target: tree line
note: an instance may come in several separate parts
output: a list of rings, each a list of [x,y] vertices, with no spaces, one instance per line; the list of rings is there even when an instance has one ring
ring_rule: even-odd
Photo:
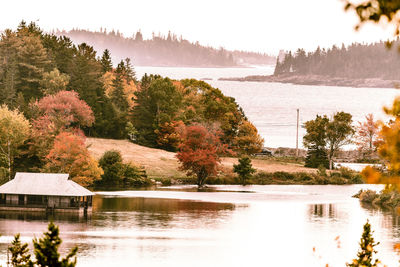
[[[335,45],[328,49],[318,47],[315,51],[307,52],[303,49],[299,49],[293,53],[290,50],[284,57],[277,60],[274,75],[279,75],[283,74],[292,75],[319,75],[355,79],[377,78],[393,80],[400,80],[400,64],[399,55],[396,49],[387,49],[387,42],[382,41],[377,43],[367,44],[354,43],[348,46],[343,45],[339,47]],[[400,40],[393,41],[393,46],[399,46]]]
[[[76,181],[85,186],[95,185],[100,182],[114,186],[127,186],[139,183],[143,177],[137,167],[121,165],[119,155],[111,154],[113,161],[105,160],[99,162],[91,156],[85,144],[85,136],[121,139],[127,138],[141,145],[178,152],[185,139],[188,127],[196,125],[203,127],[218,135],[221,144],[233,151],[242,154],[251,154],[260,150],[264,142],[255,127],[246,117],[243,111],[233,98],[223,95],[221,91],[202,81],[187,79],[178,81],[156,75],[144,75],[139,81],[136,77],[135,72],[129,57],[120,61],[116,67],[113,66],[110,52],[106,49],[100,57],[93,48],[85,43],[75,46],[68,37],[46,34],[34,23],[27,24],[23,21],[16,31],[6,30],[0,38],[0,173],[9,180],[16,171],[37,171],[66,172]],[[118,168],[117,174],[109,170],[109,165]],[[110,153],[103,156],[110,158]]]
[[[212,47],[202,45],[198,42],[191,42],[170,32],[165,36],[153,33],[152,39],[144,39],[143,35],[139,30],[132,37],[125,37],[118,31],[102,29],[99,31],[91,31],[79,29],[74,29],[69,31],[59,31],[53,32],[58,36],[67,36],[76,43],[84,42],[89,43],[98,51],[103,51],[108,48],[113,54],[113,60],[116,62],[127,57],[133,58],[137,66],[187,66],[210,67],[229,67],[247,64],[273,64],[275,58],[269,55],[261,53],[241,51],[229,51],[222,48],[217,49]]]

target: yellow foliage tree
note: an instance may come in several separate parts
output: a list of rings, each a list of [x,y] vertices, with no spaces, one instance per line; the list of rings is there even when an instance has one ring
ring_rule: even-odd
[[[8,179],[11,179],[11,175],[14,159],[18,151],[18,147],[22,145],[26,141],[29,136],[30,130],[30,125],[28,120],[24,116],[24,115],[17,110],[9,110],[7,106],[3,105],[0,108],[0,155],[2,154],[7,159],[8,167]]]
[[[256,127],[250,122],[246,120],[244,120],[239,126],[239,130],[237,135],[234,140],[234,144],[235,150],[242,154],[250,155],[261,151],[264,143],[264,139],[259,135]]]

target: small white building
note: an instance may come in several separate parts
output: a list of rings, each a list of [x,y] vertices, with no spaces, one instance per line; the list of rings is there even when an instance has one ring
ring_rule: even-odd
[[[14,179],[0,186],[0,210],[21,210],[34,211],[89,212],[92,210],[92,198],[94,193],[81,186],[70,179],[68,174],[34,173],[17,173]]]

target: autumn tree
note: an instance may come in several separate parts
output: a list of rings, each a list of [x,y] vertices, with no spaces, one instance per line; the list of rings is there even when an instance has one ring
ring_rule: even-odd
[[[46,157],[47,163],[44,168],[47,171],[57,173],[68,173],[71,179],[84,186],[91,186],[95,181],[100,179],[100,177],[103,172],[101,168],[99,167],[97,162],[90,154],[85,144],[84,136],[79,136],[69,132],[63,132],[56,136],[53,146],[49,153]]]
[[[252,174],[256,172],[256,169],[253,168],[251,163],[251,159],[247,156],[245,156],[238,159],[238,164],[233,164],[234,172],[238,174],[240,181],[242,185],[246,185],[248,179],[249,180],[251,178]]]
[[[48,154],[53,144],[55,137],[60,133],[64,131],[79,132],[82,127],[90,127],[94,122],[94,118],[92,110],[84,101],[79,98],[78,93],[71,91],[61,91],[53,95],[48,95],[35,103],[32,108],[37,114],[32,123],[32,141],[31,152],[36,154],[42,158]]]
[[[159,129],[156,129],[155,132],[157,135],[157,143],[159,147],[168,151],[177,151],[177,150],[182,142],[182,136],[184,132],[185,126],[183,122],[181,121],[174,121],[170,122],[166,122],[159,127]]]
[[[217,174],[217,170],[220,162],[219,154],[228,152],[226,145],[222,144],[219,138],[219,134],[209,130],[205,127],[200,125],[195,125],[193,126],[188,126],[185,131],[184,140],[180,147],[176,156],[181,164],[179,169],[183,171],[187,171],[187,175],[195,175],[197,179],[197,184],[200,188],[203,186],[207,177]]]
[[[257,130],[255,126],[251,122],[244,120],[239,126],[237,135],[234,140],[233,145],[236,151],[242,154],[249,155],[257,153],[261,151],[264,144],[263,138],[259,135]]]
[[[8,171],[8,178],[10,181],[11,177],[14,159],[18,153],[19,147],[26,141],[29,136],[30,132],[30,125],[27,119],[17,110],[9,110],[7,106],[3,105],[4,106],[0,106],[0,154],[4,155],[7,159]]]
[[[359,151],[366,155],[367,155],[369,158],[374,151],[375,153],[380,142],[379,133],[379,126],[378,122],[374,120],[373,114],[369,114],[364,118],[367,119],[363,122],[358,122],[358,126],[356,128],[355,143],[357,146]]]
[[[387,1],[381,0],[351,1],[346,0],[345,10],[354,10],[359,18],[360,20],[359,24],[355,26],[357,30],[359,27],[367,22],[372,22],[377,23],[386,22],[395,25],[395,29],[394,35],[397,36],[400,34],[400,22],[398,18],[400,7],[400,2],[395,0],[391,0]]]

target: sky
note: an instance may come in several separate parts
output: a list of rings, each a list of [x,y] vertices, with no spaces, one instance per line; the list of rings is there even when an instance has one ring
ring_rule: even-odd
[[[340,0],[206,0],[199,1],[185,0],[115,0],[111,1],[75,0],[64,1],[52,0],[42,0],[38,1],[26,0],[13,1],[7,0],[2,6],[3,11],[0,17],[0,30],[7,28],[15,29],[21,20],[34,21],[44,30],[61,29],[69,30],[75,28],[94,30],[98,30],[102,27],[108,30],[119,30],[124,36],[129,37],[140,29],[145,38],[151,38],[152,33],[167,35],[170,31],[190,41],[198,41],[203,45],[209,45],[217,48],[222,47],[231,50],[240,50],[260,52],[277,55],[280,49],[293,51],[302,47],[308,51],[315,50],[317,46],[328,47],[355,42],[364,42],[369,43],[390,38],[393,32],[390,28],[379,25],[365,25],[358,33],[353,30],[358,21],[356,15],[352,12],[344,12],[344,2]]]

